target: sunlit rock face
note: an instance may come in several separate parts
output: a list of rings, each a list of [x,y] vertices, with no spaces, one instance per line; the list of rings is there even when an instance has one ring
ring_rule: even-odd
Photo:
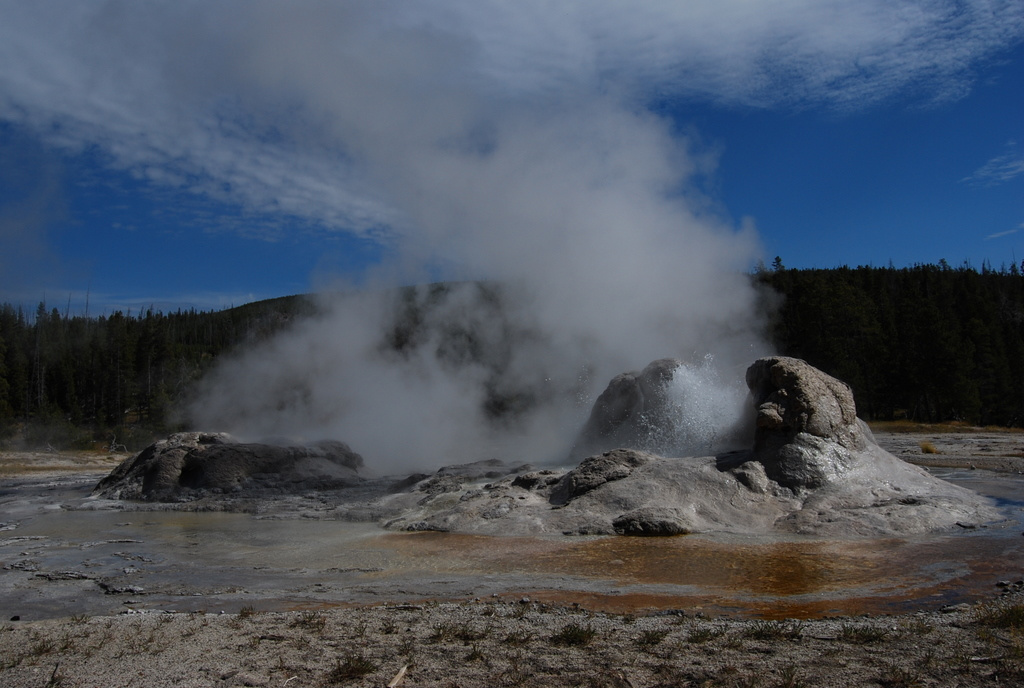
[[[853,395],[848,385],[798,359],[783,357],[757,359],[748,369],[746,377],[756,411],[753,457],[763,465],[767,476],[781,485],[792,489],[815,488],[834,481],[849,471],[854,463],[854,453],[867,448],[866,436],[857,417]]]

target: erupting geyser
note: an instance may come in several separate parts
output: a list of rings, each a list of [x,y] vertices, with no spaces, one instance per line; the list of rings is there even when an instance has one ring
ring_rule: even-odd
[[[335,444],[314,451],[321,467],[328,454],[343,449],[347,485],[323,483],[318,488],[333,488],[333,514],[341,519],[376,520],[391,529],[452,531],[494,534],[566,533],[577,534],[672,535],[694,532],[791,533],[880,536],[924,532],[998,520],[1001,514],[979,495],[938,479],[882,450],[857,416],[850,387],[795,358],[772,357],[757,360],[748,370],[750,424],[755,425],[753,447],[706,456],[672,456],[672,449],[739,439],[744,434],[736,427],[744,412],[733,407],[733,395],[701,400],[701,381],[713,375],[709,360],[695,369],[670,358],[656,361],[637,374],[618,375],[599,398],[575,448],[621,443],[619,447],[586,457],[572,470],[511,466],[495,459],[443,468],[433,474],[404,479],[354,480],[350,472],[362,468],[346,445]],[[101,497],[138,496],[153,499],[222,499],[243,491],[250,496],[281,488],[296,472],[277,448],[272,462],[261,459],[256,445],[245,445],[251,460],[247,468],[236,462],[239,452],[216,450],[231,458],[232,489],[204,490],[192,480],[206,448],[164,442],[129,460],[98,487]],[[309,461],[310,450],[291,450],[295,462]],[[265,474],[271,465],[282,473],[277,482]],[[680,413],[694,413],[680,422]]]
[[[640,372],[623,373],[613,378],[594,405],[591,413],[568,458],[575,462],[597,453],[624,447],[667,456],[687,456],[712,453],[732,448],[748,434],[742,424],[746,411],[748,392],[739,384],[730,385],[720,378],[711,355],[707,355],[698,365],[691,365],[677,359],[662,359],[652,362]]]

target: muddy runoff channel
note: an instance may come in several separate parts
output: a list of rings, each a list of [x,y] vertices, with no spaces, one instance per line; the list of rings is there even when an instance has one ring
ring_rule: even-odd
[[[942,607],[991,597],[999,581],[1014,583],[1024,575],[1024,475],[1014,472],[949,467],[931,469],[940,477],[993,498],[1004,510],[1008,521],[997,526],[910,538],[827,540],[793,536],[782,538],[694,535],[665,538],[594,537],[491,537],[430,532],[390,533],[375,525],[294,516],[283,518],[219,512],[81,510],[102,472],[25,473],[0,479],[0,618],[29,619],[148,610],[213,611],[313,609],[354,604],[399,603],[491,597],[555,602],[614,612],[668,610],[781,618],[895,612]]]

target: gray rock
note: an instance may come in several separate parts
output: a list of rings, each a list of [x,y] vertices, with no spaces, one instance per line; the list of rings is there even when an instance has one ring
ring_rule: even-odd
[[[636,467],[642,466],[650,460],[650,456],[642,452],[625,449],[619,449],[586,459],[576,468],[569,472],[556,483],[550,500],[552,504],[559,505],[565,504],[582,495],[606,483],[628,477]]]
[[[684,534],[689,532],[685,519],[681,518],[679,510],[669,507],[649,507],[635,510],[622,515],[613,520],[612,525],[616,533],[622,535],[645,536],[672,536]]]
[[[575,461],[611,449],[623,447],[643,449],[651,446],[655,439],[651,437],[652,429],[665,426],[669,415],[666,402],[665,384],[672,379],[674,370],[682,363],[677,359],[667,358],[653,361],[640,372],[623,373],[613,378],[594,404],[587,422],[579,434],[570,455],[570,460]]]
[[[440,495],[427,504],[391,499],[387,505],[393,515],[391,527],[494,534],[564,533],[569,534],[673,535],[702,532],[726,532],[742,534],[795,533],[831,537],[903,535],[950,529],[1001,519],[1000,512],[975,493],[940,480],[882,450],[856,415],[852,395],[846,385],[799,360],[776,357],[755,361],[746,375],[757,411],[754,447],[717,456],[670,458],[632,449],[617,449],[586,458],[578,466],[559,475],[556,470],[522,472],[485,485],[468,481],[457,491]],[[590,428],[618,428],[605,416],[591,415]],[[616,399],[640,399],[628,392]],[[664,370],[661,361],[651,370]],[[610,388],[624,384],[621,377]]]
[[[849,471],[854,463],[854,453],[865,449],[868,443],[857,417],[852,391],[846,384],[814,368],[802,360],[783,357],[757,359],[748,369],[746,379],[757,411],[753,455],[764,467],[768,477],[783,486],[795,489],[816,488],[836,480]]]
[[[708,454],[728,448],[749,447],[752,414],[745,414],[746,391],[739,380],[722,380],[713,359],[709,356],[700,361],[687,363],[675,358],[657,359],[639,372],[626,373],[616,376],[598,398],[587,421],[576,438],[568,459],[574,463],[590,456],[618,448],[629,448],[665,456],[688,456],[700,453]]]
[[[298,491],[306,489],[328,489],[353,485],[363,480],[356,472],[363,466],[363,458],[342,442],[326,441],[303,447],[240,443],[224,433],[189,432],[174,434],[149,446],[137,455],[126,460],[96,486],[93,495],[101,498],[158,501],[181,501],[213,493],[230,493],[273,491]]]

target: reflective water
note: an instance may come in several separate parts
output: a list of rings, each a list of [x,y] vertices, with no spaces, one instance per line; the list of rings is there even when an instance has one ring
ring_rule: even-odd
[[[791,538],[769,540],[735,536],[658,538],[501,538],[439,533],[387,533],[372,525],[299,518],[263,520],[247,514],[160,512],[79,511],[55,508],[55,502],[74,507],[88,494],[88,484],[40,488],[36,502],[9,491],[0,502],[0,592],[0,614],[34,616],[116,612],[127,607],[233,610],[249,604],[265,609],[437,598],[455,599],[497,594],[580,604],[619,612],[651,608],[724,610],[778,617],[889,611],[971,600],[992,595],[996,581],[1024,578],[1024,543],[1020,523],[1024,510],[1024,477],[975,471],[948,471],[941,476],[997,498],[1010,518],[1003,526],[921,538],[837,541]]]

